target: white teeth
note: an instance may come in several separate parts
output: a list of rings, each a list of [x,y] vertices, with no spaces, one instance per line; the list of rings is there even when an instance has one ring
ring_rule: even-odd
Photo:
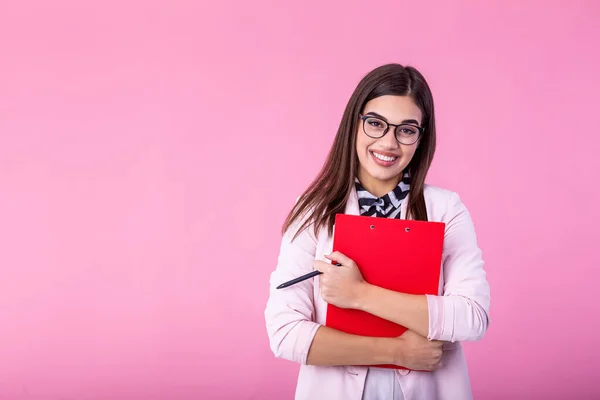
[[[373,155],[379,159],[385,161],[389,162],[393,161],[398,157],[391,157],[382,155],[375,152],[373,152]]]

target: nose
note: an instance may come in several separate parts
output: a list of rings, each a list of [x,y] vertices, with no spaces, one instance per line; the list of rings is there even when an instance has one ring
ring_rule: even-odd
[[[379,141],[383,146],[386,150],[394,150],[398,148],[399,144],[397,140],[396,141],[395,131],[395,127],[394,127],[389,126],[388,130],[386,133],[383,137],[379,139]]]

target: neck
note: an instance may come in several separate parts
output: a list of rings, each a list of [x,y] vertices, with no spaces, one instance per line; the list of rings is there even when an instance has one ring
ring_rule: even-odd
[[[389,180],[380,180],[373,177],[364,172],[361,168],[358,173],[358,178],[362,185],[366,190],[372,194],[377,197],[381,197],[394,189],[400,182],[404,174],[403,173]]]

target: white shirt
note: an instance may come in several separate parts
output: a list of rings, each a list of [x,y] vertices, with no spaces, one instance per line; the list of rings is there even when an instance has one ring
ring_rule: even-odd
[[[362,400],[404,400],[404,396],[399,381],[402,377],[393,369],[379,368],[374,368],[372,367],[368,369],[366,377]]]

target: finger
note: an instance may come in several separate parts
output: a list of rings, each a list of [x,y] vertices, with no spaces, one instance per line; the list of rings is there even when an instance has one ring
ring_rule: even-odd
[[[443,366],[442,365],[441,361],[437,362],[431,361],[433,362],[428,363],[428,365],[423,369],[430,371],[434,371],[439,369]]]
[[[338,251],[336,251],[328,255],[325,255],[325,259],[326,258],[332,261],[337,262],[345,266],[349,266],[354,262],[351,259]]]
[[[324,274],[326,274],[332,266],[328,263],[318,260],[313,263],[313,269],[321,272]]]

